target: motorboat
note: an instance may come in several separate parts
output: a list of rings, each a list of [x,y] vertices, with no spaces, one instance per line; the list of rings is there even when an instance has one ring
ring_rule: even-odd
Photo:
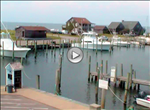
[[[2,56],[8,57],[12,57],[12,56],[14,52],[14,57],[21,58],[25,58],[27,54],[27,52],[31,50],[30,48],[26,48],[18,47],[16,45],[11,39],[9,34],[2,32],[1,34],[1,38],[0,51],[1,51],[0,54]],[[14,51],[13,53],[13,49],[14,47]]]
[[[72,43],[72,47],[78,47],[86,49],[100,50],[104,51],[102,50],[109,51],[111,48],[111,43],[107,41],[97,37],[96,33],[91,31],[89,32],[84,32],[81,37],[81,42],[79,43]]]
[[[150,108],[150,91],[141,91],[135,96],[134,96],[136,103],[139,105]]]
[[[114,46],[116,46],[127,47],[131,44],[129,42],[125,41],[121,41],[121,38],[117,36],[113,36],[112,39],[112,41],[111,41]]]

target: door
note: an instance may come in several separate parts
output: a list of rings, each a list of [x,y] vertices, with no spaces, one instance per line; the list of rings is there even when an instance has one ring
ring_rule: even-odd
[[[14,86],[17,88],[21,88],[22,79],[21,81],[22,77],[21,79],[22,76],[21,75],[21,70],[17,71],[15,71],[14,74]]]

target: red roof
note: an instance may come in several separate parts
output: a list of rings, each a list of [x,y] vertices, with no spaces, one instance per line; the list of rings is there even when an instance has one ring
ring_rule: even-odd
[[[21,27],[25,29],[25,30],[29,30],[42,31],[46,31],[50,30],[42,26],[20,26],[19,29]]]
[[[107,26],[94,26],[94,29],[97,29],[102,30]]]
[[[72,17],[75,21],[81,24],[90,24],[92,23],[85,18]]]

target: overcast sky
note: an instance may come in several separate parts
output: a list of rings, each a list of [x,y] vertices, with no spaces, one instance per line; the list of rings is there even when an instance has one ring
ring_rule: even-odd
[[[93,23],[95,23],[99,25],[108,25],[113,21],[119,21],[123,20],[132,21],[140,21],[143,27],[144,26],[148,26],[148,21],[150,26],[150,17],[148,17],[150,14],[150,10],[149,5],[150,7],[150,1],[142,2],[114,2],[115,1],[109,2],[104,1],[106,2],[97,1],[93,2],[89,1],[84,2],[76,1],[68,1],[64,2],[60,1],[54,1],[56,2],[48,1],[20,1],[2,1],[1,4],[1,19],[2,21],[13,22],[23,22],[44,23],[59,23],[64,24],[69,18],[74,17],[84,17],[86,18]]]

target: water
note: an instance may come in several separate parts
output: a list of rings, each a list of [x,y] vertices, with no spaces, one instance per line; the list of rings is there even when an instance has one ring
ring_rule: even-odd
[[[16,26],[43,26],[49,29],[57,29],[62,30],[62,25],[63,25],[65,24],[60,24],[46,23],[30,23],[16,22],[4,22],[4,24],[8,30],[15,30]],[[4,28],[1,23],[1,29],[4,30]]]
[[[127,77],[127,72],[130,72],[130,64],[133,64],[133,69],[136,70],[136,76],[139,80],[140,79],[150,80],[150,76],[149,78],[150,73],[149,68],[150,70],[150,47],[145,46],[145,49],[133,48],[114,48],[114,50],[112,54],[108,52],[102,52],[98,51],[98,55],[96,57],[96,52],[92,50],[84,50],[84,57],[82,61],[77,64],[73,64],[67,60],[67,49],[65,49],[62,66],[62,86],[61,88],[62,96],[65,97],[84,103],[89,104],[95,103],[95,83],[88,83],[88,58],[90,54],[91,56],[91,71],[95,71],[96,67],[96,62],[98,61],[100,67],[100,63],[102,59],[104,63],[104,73],[105,71],[105,61],[108,60],[108,68],[109,68],[108,72],[110,73],[110,67],[116,65],[117,62],[118,66],[118,76],[120,73],[120,64],[123,63],[123,75]],[[24,70],[29,77],[28,79],[24,74],[24,81],[23,79],[24,86],[36,88],[36,75],[40,75],[41,79],[41,90],[48,91],[46,92],[54,93],[55,87],[55,77],[56,69],[58,69],[59,65],[59,49],[57,49],[56,52],[56,58],[51,52],[51,50],[48,51],[48,55],[46,58],[46,51],[44,50],[40,50],[38,51],[38,55],[36,61],[34,58],[34,52],[29,52],[27,60],[24,60],[23,64],[24,68]],[[122,110],[123,106],[122,102],[117,99],[110,91],[111,90],[107,90],[106,97],[105,107],[108,109]],[[4,58],[4,61],[1,57],[1,84],[4,85],[5,83],[5,71],[4,67],[10,62],[12,61],[11,58]],[[127,106],[132,105],[134,105],[136,110],[141,110],[146,108],[138,106],[133,103],[134,101],[133,97],[136,93],[136,91],[129,91],[128,98],[127,100],[128,104]],[[111,86],[112,89],[118,97],[124,100],[124,90]],[[140,86],[141,91],[142,90],[149,90],[148,86]],[[101,98],[100,100],[101,89],[99,89],[98,104],[100,104]],[[16,61],[20,61],[20,59],[16,59]]]

